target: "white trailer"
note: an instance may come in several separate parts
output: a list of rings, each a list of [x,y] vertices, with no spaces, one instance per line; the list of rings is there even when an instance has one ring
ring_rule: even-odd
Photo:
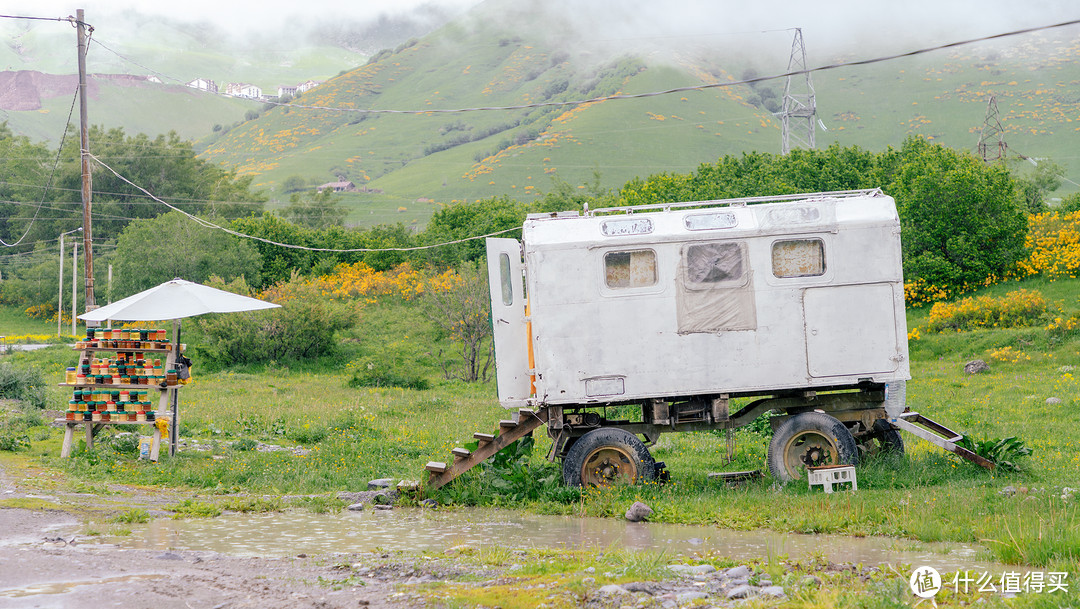
[[[549,458],[562,458],[565,483],[579,485],[648,479],[662,474],[647,448],[664,432],[733,429],[775,410],[768,463],[773,476],[786,481],[803,476],[805,467],[856,463],[861,451],[903,451],[903,441],[892,424],[904,410],[904,383],[909,376],[899,220],[893,199],[877,189],[590,210],[530,215],[523,226],[522,239],[487,239],[499,401],[533,420],[517,436],[546,422],[553,443]],[[461,450],[454,467],[433,470],[433,481],[443,484],[480,457]],[[494,436],[476,435],[483,445]]]

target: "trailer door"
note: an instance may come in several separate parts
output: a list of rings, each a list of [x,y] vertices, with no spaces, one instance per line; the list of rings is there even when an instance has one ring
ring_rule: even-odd
[[[889,283],[823,287],[805,290],[803,298],[808,372],[813,377],[821,377],[892,372],[898,368],[899,356],[893,290]]]
[[[500,404],[506,408],[518,408],[526,406],[526,400],[532,395],[532,386],[529,351],[530,339],[526,318],[523,267],[520,244],[516,239],[488,238],[486,242],[496,367],[496,378]]]

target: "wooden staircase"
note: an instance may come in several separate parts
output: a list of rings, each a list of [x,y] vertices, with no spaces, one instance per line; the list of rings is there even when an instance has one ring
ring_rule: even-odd
[[[517,412],[514,420],[501,420],[498,424],[498,435],[475,432],[473,438],[479,443],[476,451],[470,451],[464,448],[454,448],[452,452],[453,460],[451,464],[433,461],[428,463],[425,468],[429,473],[428,488],[436,489],[448,483],[463,473],[486,460],[515,441],[527,435],[547,422],[549,414],[547,408],[542,408],[537,411],[522,409]]]

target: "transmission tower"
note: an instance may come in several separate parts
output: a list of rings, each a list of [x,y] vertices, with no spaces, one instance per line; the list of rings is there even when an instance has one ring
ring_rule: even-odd
[[[1004,137],[1004,131],[998,116],[999,114],[995,96],[990,96],[984,121],[977,146],[977,153],[985,163],[1005,161],[1007,146]]]
[[[796,28],[788,66],[788,72],[803,72],[803,74],[788,76],[786,80],[781,114],[782,130],[782,154],[787,154],[795,147],[815,149],[815,132],[816,110],[815,93],[806,60],[806,53],[801,28]]]

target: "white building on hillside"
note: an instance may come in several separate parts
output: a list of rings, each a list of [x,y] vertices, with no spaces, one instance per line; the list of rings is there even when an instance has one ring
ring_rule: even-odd
[[[258,99],[262,97],[262,92],[261,88],[251,84],[245,83],[228,83],[225,88],[224,93],[231,96],[254,99]]]
[[[214,93],[218,93],[218,87],[214,81],[202,78],[198,78],[185,84],[189,87]]]

